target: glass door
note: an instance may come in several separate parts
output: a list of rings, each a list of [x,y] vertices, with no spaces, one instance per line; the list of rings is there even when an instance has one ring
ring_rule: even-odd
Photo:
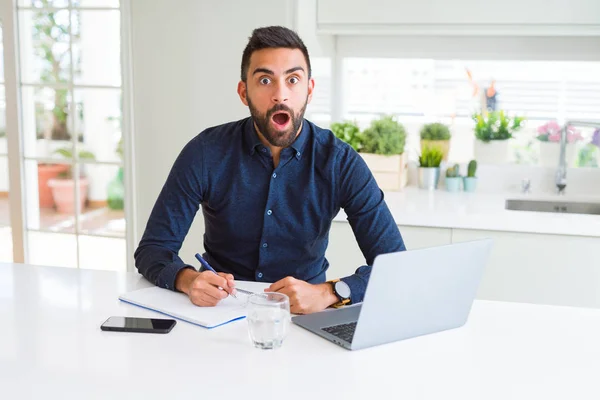
[[[119,0],[19,0],[17,8],[18,42],[20,64],[19,77],[22,150],[23,210],[26,228],[27,262],[32,264],[125,271],[127,262],[126,246],[124,158],[123,141],[128,133],[122,130],[121,13]]]

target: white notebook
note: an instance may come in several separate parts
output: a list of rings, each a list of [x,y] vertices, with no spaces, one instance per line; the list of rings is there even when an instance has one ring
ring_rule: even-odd
[[[207,328],[213,328],[246,317],[246,311],[247,295],[237,292],[237,299],[231,296],[226,298],[213,307],[199,307],[191,303],[186,294],[157,287],[150,287],[129,292],[118,297],[121,301],[162,313],[171,317]],[[262,293],[269,284],[257,282],[236,281],[236,287],[256,293]]]

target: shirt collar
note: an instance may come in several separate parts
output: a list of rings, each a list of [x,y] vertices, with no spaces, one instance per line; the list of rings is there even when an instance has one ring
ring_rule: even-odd
[[[244,141],[249,154],[252,155],[256,152],[258,147],[263,145],[259,138],[255,128],[253,119],[250,116],[246,121],[244,128]],[[309,124],[307,120],[303,119],[300,133],[290,147],[296,152],[296,157],[300,158],[310,132]]]

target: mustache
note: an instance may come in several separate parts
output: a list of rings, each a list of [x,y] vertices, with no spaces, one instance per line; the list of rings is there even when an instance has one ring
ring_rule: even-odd
[[[276,112],[285,111],[289,113],[290,117],[294,117],[294,113],[293,110],[286,105],[281,103],[276,105],[268,111],[266,117],[269,118]]]

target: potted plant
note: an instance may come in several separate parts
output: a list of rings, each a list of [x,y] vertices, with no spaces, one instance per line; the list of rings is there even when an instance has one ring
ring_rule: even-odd
[[[460,165],[456,164],[454,166],[447,169],[446,172],[446,177],[445,182],[447,191],[452,192],[456,192],[460,190],[460,184],[462,180],[460,175],[459,166]]]
[[[355,151],[359,152],[362,147],[362,136],[360,130],[357,125],[353,122],[346,121],[341,123],[339,122],[333,123],[330,128],[333,133],[337,137],[341,140],[349,144]]]
[[[419,187],[422,189],[432,190],[437,189],[439,179],[440,165],[442,161],[443,155],[441,148],[434,146],[426,146],[421,150],[421,154],[419,157]]]
[[[54,201],[58,212],[61,213],[73,214],[75,210],[75,197],[74,193],[75,181],[72,172],[72,166],[68,166],[67,172],[61,173],[58,177],[49,180],[47,185],[51,188]],[[80,197],[79,211],[82,210],[87,200],[87,190],[89,186],[89,182],[81,172],[79,177]],[[72,150],[69,148],[62,148],[55,151],[57,153],[68,159],[72,159]],[[95,155],[87,151],[79,151],[79,159],[95,159]]]
[[[540,165],[547,167],[554,167],[558,165],[560,154],[560,144],[562,131],[563,127],[556,121],[550,121],[537,128],[538,133],[537,137],[540,147]],[[568,166],[575,167],[577,159],[576,146],[576,142],[583,139],[581,132],[571,125],[567,129],[566,161]]]
[[[463,178],[463,184],[465,192],[474,192],[476,188],[477,184],[476,170],[477,170],[477,160],[471,160],[468,165],[467,170],[467,176]]]
[[[524,124],[524,118],[517,116],[511,118],[503,111],[492,111],[476,114],[472,117],[476,124],[474,129],[476,138],[475,145],[475,157],[484,163],[495,164],[502,164],[508,162],[509,158],[508,140],[513,138],[513,134],[522,128]]]
[[[436,122],[437,123],[430,123],[423,126],[420,132],[421,144],[421,148],[428,146],[437,146],[442,149],[443,155],[443,160],[447,162],[450,145],[450,140],[451,136],[449,128],[444,124]]]
[[[391,116],[385,116],[377,120],[372,121],[371,125],[363,131],[361,140],[362,146],[359,153],[371,170],[378,184],[382,190],[400,190],[405,187],[408,179],[407,158],[404,151],[406,135],[405,128]]]
[[[69,55],[69,36],[64,33],[68,31],[70,23],[78,25],[79,17],[77,13],[73,13],[73,20],[59,18],[60,10],[42,10],[33,12],[32,38],[33,49],[40,67],[38,79],[44,85],[63,84],[64,88],[53,88],[53,100],[49,108],[40,102],[35,105],[36,126],[44,129],[38,129],[37,133],[36,153],[37,157],[49,157],[53,149],[67,143],[71,138],[71,133],[69,127],[69,93],[67,87],[70,64],[62,62]],[[38,163],[38,182],[39,204],[41,208],[49,208],[54,206],[54,202],[51,189],[48,185],[48,181],[68,172],[68,165],[62,164],[56,164]],[[49,0],[41,0],[39,6],[52,8],[53,2]],[[79,59],[75,59],[72,66],[76,72],[80,67]],[[80,34],[74,34],[77,38]]]

